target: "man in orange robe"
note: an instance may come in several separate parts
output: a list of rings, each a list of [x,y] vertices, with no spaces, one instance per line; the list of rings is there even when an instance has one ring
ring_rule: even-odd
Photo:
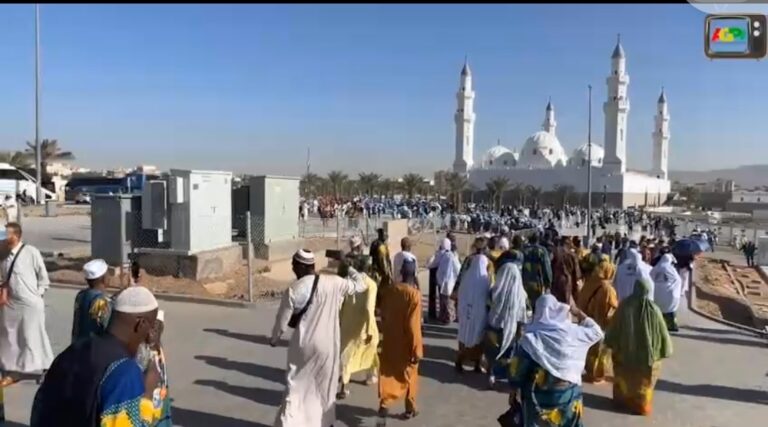
[[[380,402],[378,427],[385,425],[391,404],[404,397],[406,410],[404,416],[407,420],[418,415],[416,400],[418,389],[418,364],[423,355],[423,349],[421,327],[422,308],[420,291],[409,284],[415,276],[415,263],[406,263],[403,268],[404,283],[393,285],[383,285],[381,289],[381,330],[383,337],[380,358],[379,392]]]

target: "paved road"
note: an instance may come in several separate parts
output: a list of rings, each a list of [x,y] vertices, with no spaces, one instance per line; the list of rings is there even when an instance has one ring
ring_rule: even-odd
[[[25,241],[35,246],[43,252],[53,252],[58,253],[62,252],[75,255],[82,254],[89,254],[91,246],[91,225],[90,216],[84,215],[66,215],[57,217],[25,217],[22,223]]]
[[[270,301],[257,304],[252,309],[237,309],[162,301],[167,323],[165,342],[169,361],[175,423],[180,426],[220,427],[269,427],[282,397],[285,357],[285,348],[269,348],[266,337],[271,328],[277,303]],[[768,410],[767,345],[746,334],[684,312],[681,316],[682,331],[674,337],[675,354],[663,367],[655,398],[655,414],[649,418],[625,415],[613,411],[610,400],[610,386],[585,386],[586,425],[612,427],[657,426],[672,427],[726,427],[763,424]],[[459,379],[451,369],[455,351],[455,327],[427,326],[425,330],[425,359],[421,366],[422,384],[420,395],[421,416],[409,422],[393,421],[391,426],[436,427],[449,426],[486,427],[495,425],[495,417],[505,410],[506,394],[484,390],[484,379],[471,373]],[[373,427],[377,402],[375,389],[354,384],[351,397],[339,406],[337,427]],[[60,351],[67,345],[72,315],[73,290],[52,290],[47,298],[48,327],[56,352]],[[36,386],[32,381],[16,385],[6,391],[5,402],[8,419],[26,426]]]

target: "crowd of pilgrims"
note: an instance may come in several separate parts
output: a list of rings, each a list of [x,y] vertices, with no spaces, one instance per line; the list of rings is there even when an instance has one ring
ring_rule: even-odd
[[[367,386],[378,384],[379,406],[377,426],[385,426],[394,402],[405,400],[404,420],[418,416],[419,361],[423,358],[422,329],[425,320],[446,325],[458,323],[458,350],[454,370],[463,375],[468,365],[476,374],[487,376],[489,388],[505,387],[510,390],[509,405],[498,418],[502,426],[581,426],[583,413],[582,382],[603,383],[612,372],[614,401],[635,414],[649,415],[662,360],[672,355],[671,331],[677,331],[676,311],[687,288],[694,257],[672,256],[673,239],[643,237],[636,242],[625,235],[603,234],[586,248],[578,237],[565,237],[549,226],[524,238],[518,233],[502,230],[476,237],[471,253],[462,260],[458,252],[455,233],[449,231],[425,266],[429,271],[427,319],[422,320],[422,293],[417,273],[419,266],[407,237],[401,241],[401,250],[391,257],[386,232],[381,228],[367,255],[361,238],[353,237],[335,275],[315,274],[312,251],[299,250],[292,260],[298,280],[283,297],[270,342],[275,347],[288,327],[295,329],[288,347],[288,388],[274,425],[281,427],[333,427],[336,401],[349,397],[351,375],[364,373]],[[317,327],[330,324],[338,327]]]

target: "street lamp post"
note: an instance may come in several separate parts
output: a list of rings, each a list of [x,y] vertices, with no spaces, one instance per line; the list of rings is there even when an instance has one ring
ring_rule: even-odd
[[[44,200],[42,188],[42,157],[40,141],[40,63],[39,32],[39,6],[37,3],[35,6],[35,145],[34,143],[35,153],[36,183],[36,203],[41,204]]]
[[[587,173],[587,207],[588,211],[587,216],[587,246],[591,245],[592,235],[591,229],[592,221],[592,155],[591,132],[592,106],[591,99],[592,101],[592,86],[588,84],[588,157],[587,164],[588,168]]]

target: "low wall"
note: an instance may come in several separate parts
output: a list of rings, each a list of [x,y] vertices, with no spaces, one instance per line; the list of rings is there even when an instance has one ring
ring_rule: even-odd
[[[243,265],[242,249],[238,243],[218,250],[205,251],[190,255],[184,255],[162,250],[146,249],[137,254],[139,264],[148,273],[155,276],[171,276],[196,280],[214,279],[225,276]]]

